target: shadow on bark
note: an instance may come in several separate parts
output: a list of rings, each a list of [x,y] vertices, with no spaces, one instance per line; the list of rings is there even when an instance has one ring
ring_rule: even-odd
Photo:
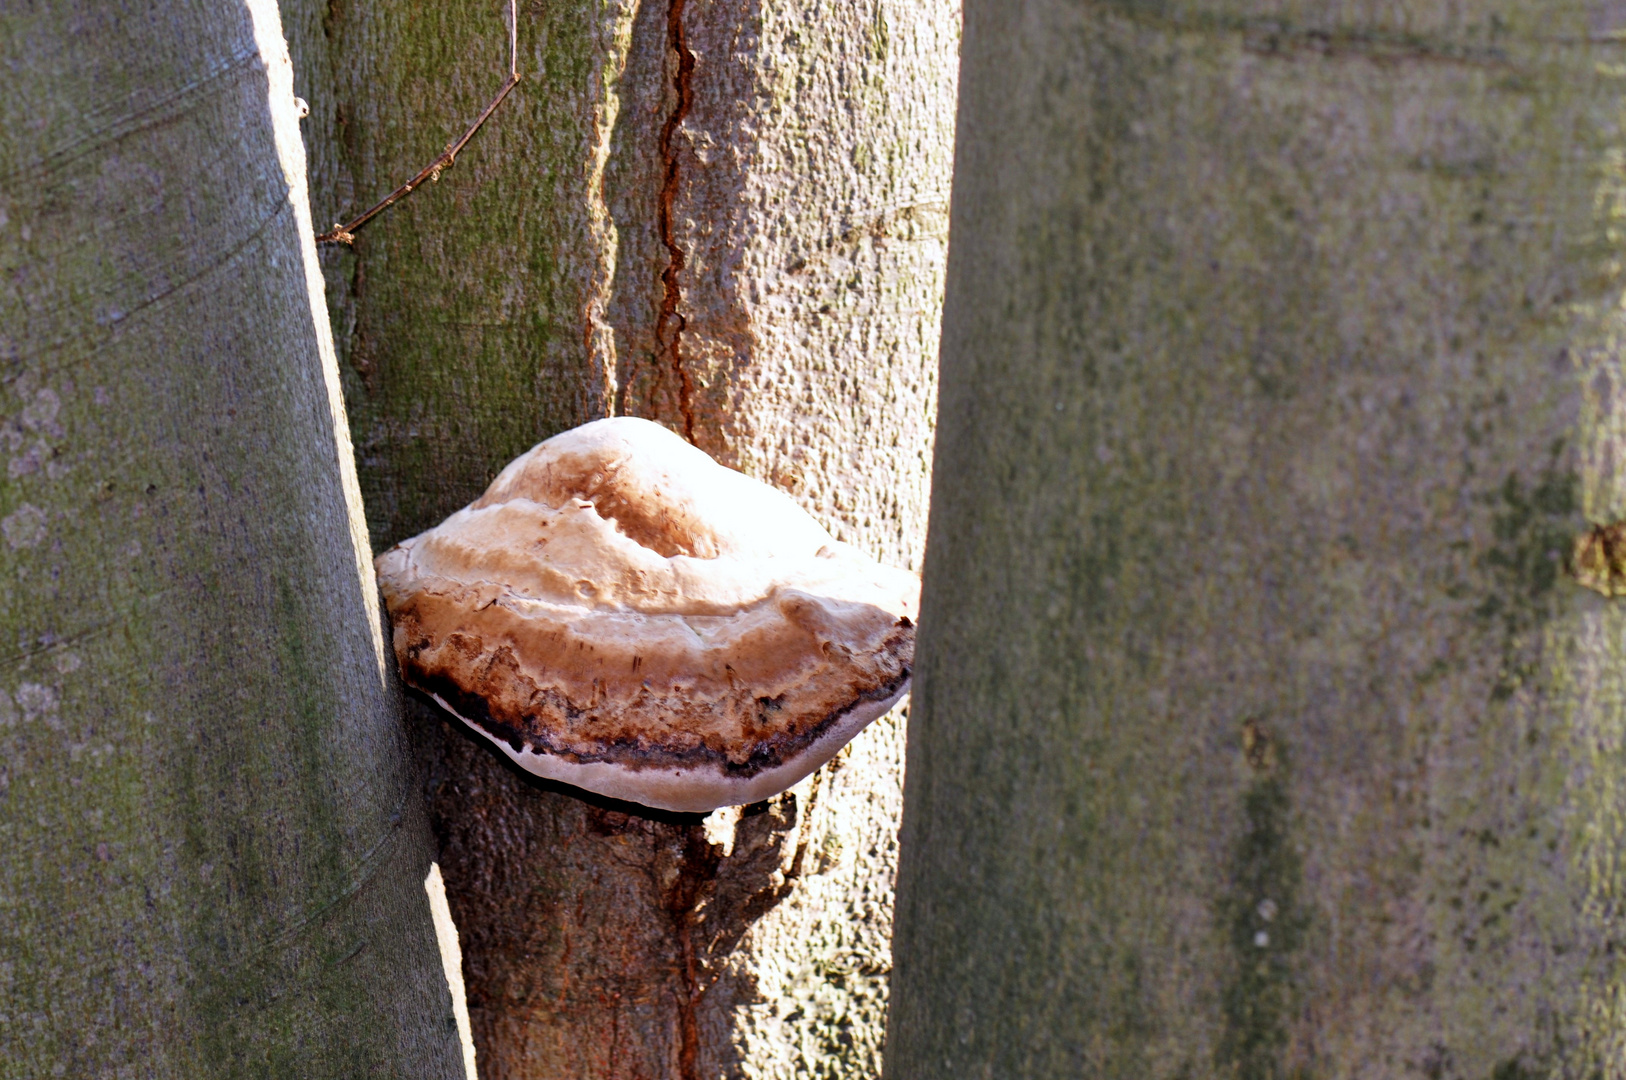
[[[750,927],[792,893],[806,858],[805,820],[818,794],[817,782],[805,807],[792,791],[739,810],[730,831],[728,810],[709,815],[672,813],[607,798],[527,774],[476,734],[449,719],[427,699],[413,693],[407,703],[416,759],[426,765],[423,783],[453,916],[459,929],[470,1015],[482,1078],[671,1076],[687,1080],[742,1076],[740,1055],[731,1040],[730,1012],[755,998],[754,978],[728,962]]]

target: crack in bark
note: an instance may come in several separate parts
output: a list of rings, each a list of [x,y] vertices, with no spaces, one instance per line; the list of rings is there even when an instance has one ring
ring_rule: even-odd
[[[677,1067],[677,1080],[700,1080],[698,1069],[699,1042],[698,1007],[705,988],[700,985],[699,965],[694,944],[694,932],[699,919],[698,906],[703,896],[716,879],[722,855],[707,839],[703,825],[691,825],[686,828],[678,875],[664,898],[672,919],[680,950],[678,1010],[679,1041]]]
[[[677,153],[673,146],[674,135],[689,112],[692,102],[691,80],[696,60],[688,48],[682,18],[686,0],[670,0],[667,23],[669,46],[677,56],[677,69],[673,82],[677,97],[675,105],[662,128],[658,145],[666,172],[656,212],[662,245],[668,250],[669,261],[661,276],[663,295],[655,330],[659,358],[668,364],[677,379],[678,406],[683,420],[683,434],[689,442],[694,443],[693,383],[684,365],[680,345],[686,319],[676,310],[681,299],[678,278],[686,263],[686,253],[678,245],[674,235],[672,212],[680,177]]]

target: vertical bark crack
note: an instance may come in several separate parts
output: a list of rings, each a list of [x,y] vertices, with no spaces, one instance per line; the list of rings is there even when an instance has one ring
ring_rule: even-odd
[[[676,242],[672,214],[680,177],[678,158],[673,142],[675,134],[690,110],[692,99],[691,80],[696,60],[688,48],[682,18],[686,0],[670,0],[667,20],[669,45],[678,58],[674,80],[676,102],[661,131],[659,145],[665,172],[657,212],[661,240],[669,255],[668,265],[662,272],[663,297],[655,332],[660,361],[668,365],[676,378],[678,403],[685,438],[694,443],[693,384],[682,358],[681,339],[686,320],[677,310],[680,300],[679,275],[686,263],[686,254]]]
[[[701,1080],[698,1067],[699,1043],[698,1007],[705,988],[701,983],[700,961],[696,954],[695,937],[699,903],[716,878],[722,853],[708,842],[702,825],[691,825],[686,827],[679,871],[664,899],[672,920],[679,947],[678,1043],[677,1080]]]

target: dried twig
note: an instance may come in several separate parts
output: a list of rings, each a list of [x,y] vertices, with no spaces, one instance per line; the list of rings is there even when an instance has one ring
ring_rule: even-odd
[[[370,208],[349,222],[335,225],[333,229],[315,237],[316,243],[339,243],[350,245],[355,241],[354,231],[394,203],[408,195],[425,181],[438,181],[441,171],[452,166],[456,156],[497,108],[521,79],[517,69],[517,0],[510,0],[510,73],[498,92],[460,138],[449,144],[439,156],[417,174]]]

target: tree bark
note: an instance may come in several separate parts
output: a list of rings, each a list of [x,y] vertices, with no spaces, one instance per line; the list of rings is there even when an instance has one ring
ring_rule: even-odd
[[[458,1076],[461,1058],[425,891],[431,844],[387,660],[311,231],[289,61],[273,3],[241,5],[76,3],[12,6],[0,20],[0,281],[0,444],[8,463],[0,488],[0,621],[5,637],[0,706],[0,1071],[5,1076]]]
[[[325,256],[369,521],[380,547],[417,533],[472,500],[507,461],[549,434],[610,413],[648,416],[683,433],[722,461],[788,489],[841,537],[898,564],[918,566],[926,506],[958,33],[954,0],[892,0],[861,4],[609,1],[519,6],[520,85],[448,173],[365,228],[353,248]],[[901,789],[902,711],[879,722],[831,765],[791,793],[746,811],[683,817],[604,802],[524,777],[418,702],[429,788],[451,903],[462,935],[471,1015],[485,1077],[871,1076],[878,1070],[889,961],[890,900]],[[502,6],[442,1],[410,6],[352,2],[297,6],[295,41],[321,221],[338,220],[417,171],[482,108],[508,69]]]
[[[1563,572],[1576,538],[1626,516],[1620,229],[1626,184],[1619,7],[1600,4],[1095,4],[978,2],[968,5],[935,485],[909,760],[888,1069],[896,1077],[1619,1077],[1626,1069],[1621,934],[1626,610]]]

